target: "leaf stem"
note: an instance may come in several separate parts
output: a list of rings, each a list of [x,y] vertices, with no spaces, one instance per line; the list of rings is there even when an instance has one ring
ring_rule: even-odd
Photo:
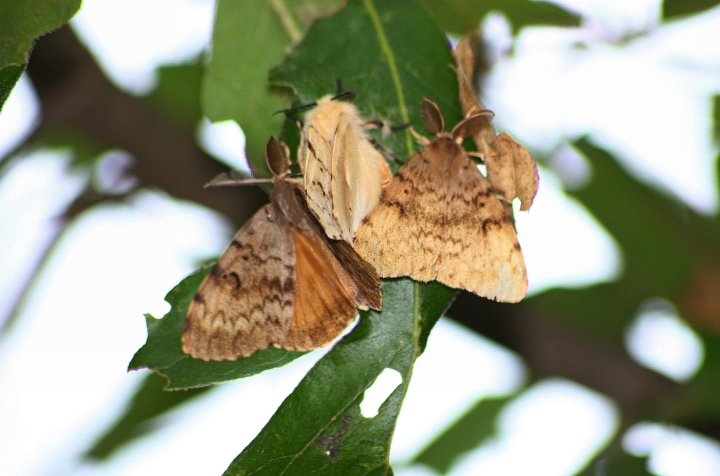
[[[281,22],[286,32],[292,43],[298,42],[302,36],[302,32],[300,28],[294,20],[290,11],[283,0],[268,0],[273,9]]]
[[[378,13],[372,0],[363,0],[365,8],[373,23],[381,49],[387,61],[396,91],[401,118],[403,123],[410,123],[409,115],[399,74],[394,54],[390,47],[384,28]],[[406,135],[407,149],[411,154],[414,150],[414,144],[410,132],[406,130]]]

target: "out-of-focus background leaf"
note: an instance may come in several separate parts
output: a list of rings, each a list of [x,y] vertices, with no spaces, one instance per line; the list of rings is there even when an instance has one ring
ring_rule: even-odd
[[[0,110],[14,85],[24,70],[27,63],[29,54],[36,39],[40,36],[58,28],[69,21],[76,12],[80,6],[80,0],[63,0],[50,3],[40,1],[4,2],[0,7]]]
[[[667,19],[695,14],[712,8],[720,4],[720,2],[713,0],[664,0],[662,3],[662,9],[663,17]]]
[[[475,30],[483,17],[492,11],[500,11],[507,17],[515,31],[527,26],[537,25],[578,26],[580,21],[580,16],[552,2],[525,0],[511,0],[507,1],[487,0],[478,1],[468,0],[444,0],[440,1],[422,0],[422,4],[429,10],[443,29],[449,33],[463,36]]]

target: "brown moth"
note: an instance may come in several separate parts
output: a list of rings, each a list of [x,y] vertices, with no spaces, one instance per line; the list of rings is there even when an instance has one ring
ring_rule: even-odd
[[[306,205],[301,185],[288,177],[287,147],[271,137],[266,146],[268,164],[275,177],[270,203],[257,212],[239,231],[200,286],[189,307],[182,339],[184,353],[203,360],[232,360],[250,355],[271,345],[292,350],[310,350],[324,346],[336,338],[356,316],[356,309],[381,309],[380,280],[375,270],[357,255],[347,243],[328,239]]]
[[[318,219],[330,238],[352,242],[360,222],[379,202],[382,187],[390,181],[391,173],[385,159],[371,143],[365,130],[367,122],[362,118],[353,104],[335,99],[328,95],[318,100],[315,108],[306,115],[298,158],[303,172],[308,206]]]
[[[413,156],[403,165],[383,192],[381,203],[360,225],[354,244],[357,253],[376,268],[381,277],[407,276],[420,281],[437,280],[451,287],[464,289],[479,295],[500,301],[517,302],[526,295],[528,283],[523,257],[512,222],[490,184],[460,145],[463,138],[471,135],[482,123],[482,114],[472,115],[456,125],[451,133],[444,133],[444,121],[438,107],[426,97],[422,104],[423,121],[428,130],[437,134],[436,138]]]
[[[528,210],[532,204],[539,185],[539,177],[536,162],[528,150],[504,132],[497,136],[489,115],[481,122],[472,136],[477,147],[478,154],[483,160],[487,169],[487,177],[495,191],[505,203],[507,211],[511,214],[512,210],[509,204],[516,197],[520,199],[520,210]],[[460,41],[453,52],[457,63],[456,71],[459,85],[460,101],[466,116],[472,115],[484,109],[473,87],[473,70],[476,62],[472,45],[476,41],[477,33],[471,33]]]

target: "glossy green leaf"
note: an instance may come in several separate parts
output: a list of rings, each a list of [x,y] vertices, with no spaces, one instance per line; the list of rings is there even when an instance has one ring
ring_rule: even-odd
[[[173,307],[162,319],[146,316],[148,335],[147,343],[138,350],[129,365],[129,370],[148,368],[166,377],[168,381],[167,389],[184,389],[205,386],[254,375],[265,370],[285,365],[305,353],[285,350],[272,347],[256,353],[249,357],[233,361],[222,361],[208,362],[190,357],[182,351],[181,339],[188,307],[201,281],[209,271],[208,267],[186,278],[167,294],[166,299]]]
[[[383,312],[363,312],[356,327],[313,367],[254,440],[232,463],[224,475],[254,475],[309,474],[346,475],[392,474],[388,459],[390,444],[397,416],[409,382],[414,362],[421,353],[421,335],[429,330],[449,304],[456,292],[436,283],[422,285],[405,278],[383,282]],[[393,368],[401,374],[403,381],[380,407],[378,415],[372,418],[363,417],[359,407],[365,391],[385,368]]]
[[[10,93],[21,76],[25,69],[25,63],[20,65],[9,65],[1,69],[0,70],[0,110],[1,110]]]
[[[441,474],[445,474],[450,468],[457,457],[476,448],[496,433],[496,419],[507,403],[514,398],[506,397],[482,399],[448,428],[439,436],[415,458],[414,463],[421,463],[436,470]]]
[[[419,103],[426,95],[439,105],[450,128],[463,117],[458,100],[456,76],[450,67],[454,62],[448,40],[422,8],[414,2],[405,0],[367,1],[353,0],[341,11],[332,17],[317,20],[299,45],[293,50],[285,61],[271,72],[270,79],[274,84],[291,87],[295,90],[300,103],[308,104],[325,95],[337,93],[337,80],[341,80],[343,89],[356,93],[354,103],[365,117],[383,119],[394,125],[411,123],[417,131],[424,130],[419,113]],[[415,140],[407,130],[393,134],[383,142],[403,162],[415,149]]]
[[[0,2],[0,109],[14,85],[24,70],[27,63],[30,51],[36,39],[40,36],[58,28],[69,21],[80,7],[81,0],[58,0],[51,2],[40,0],[25,0],[21,1],[6,1]]]
[[[155,418],[204,393],[212,387],[207,387],[182,391],[165,391],[166,379],[155,373],[150,373],[136,392],[128,404],[128,407],[118,420],[100,437],[84,455],[86,459],[101,460],[107,459],[116,451],[128,443],[156,429],[159,424]]]
[[[663,19],[668,19],[696,14],[712,8],[720,4],[720,1],[716,0],[664,0],[662,6],[662,15]]]
[[[424,5],[447,32],[462,36],[478,29],[481,19],[491,11],[498,11],[503,13],[509,20],[515,32],[525,26],[536,25],[579,26],[580,16],[561,7],[551,2],[524,0],[445,0],[438,1],[432,0],[421,0]]]

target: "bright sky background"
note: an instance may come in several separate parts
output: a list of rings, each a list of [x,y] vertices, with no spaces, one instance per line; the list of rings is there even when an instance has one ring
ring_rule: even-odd
[[[164,418],[168,423],[151,440],[131,444],[106,465],[76,467],[76,456],[116,418],[143,375],[125,372],[130,357],[145,340],[144,312],[165,313],[164,294],[202,260],[221,252],[234,230],[216,213],[155,191],[139,191],[125,204],[100,206],[80,216],[63,238],[22,309],[20,319],[0,347],[0,474],[80,474],[85,475],[220,474],[244,445],[251,441],[280,403],[323,352],[315,352],[286,367],[225,385]],[[501,15],[485,19],[500,59],[484,85],[486,105],[496,112],[496,124],[532,149],[555,154],[549,168],[541,168],[541,189],[531,212],[518,214],[518,226],[533,293],[555,286],[578,287],[613,278],[622,271],[622,257],[614,241],[581,204],[568,197],[562,188],[592,177],[587,165],[559,142],[588,132],[593,140],[612,151],[633,174],[681,198],[702,213],[714,213],[718,204],[714,160],[717,150],[710,137],[710,95],[720,91],[720,9],[662,27],[622,49],[607,42],[655,26],[659,17],[658,1],[561,0],[586,16],[581,29],[524,28],[511,58],[504,58],[508,29]],[[618,414],[611,400],[571,381],[552,379],[534,384],[500,414],[497,438],[456,462],[451,474],[526,474],[556,476],[573,474],[617,430]],[[426,353],[418,360],[391,451],[398,475],[430,475],[428,468],[402,466],[425,447],[439,431],[484,397],[512,394],[525,385],[525,369],[520,357],[448,320],[441,320],[431,335]],[[122,88],[137,95],[153,90],[156,66],[194,58],[209,44],[214,3],[207,0],[142,1],[86,0],[72,24],[108,74]],[[39,150],[12,165],[0,181],[0,310],[4,315],[58,225],[53,219],[91,178],[68,170],[67,152]],[[661,312],[645,307],[625,333],[628,352],[644,365],[679,381],[691,377],[702,362],[703,349],[694,333],[677,318],[671,305]],[[628,451],[650,456],[650,465],[659,475],[720,475],[720,448],[716,441],[650,422],[632,428],[623,441]],[[0,114],[0,157],[18,145],[32,129],[40,111],[30,83],[23,78]],[[233,123],[214,126],[204,122],[198,125],[198,140],[211,153],[234,167],[242,166],[243,135]],[[588,49],[572,48],[577,41],[586,42]],[[674,352],[658,352],[658,341]]]

